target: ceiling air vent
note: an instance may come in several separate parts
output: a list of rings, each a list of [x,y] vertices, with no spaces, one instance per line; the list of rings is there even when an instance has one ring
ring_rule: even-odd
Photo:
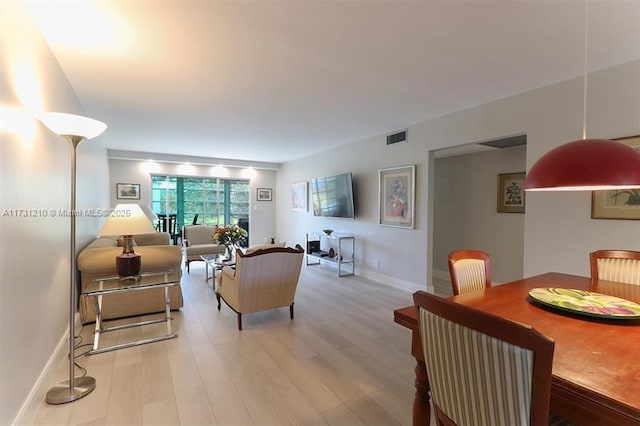
[[[496,148],[503,149],[527,144],[527,139],[526,135],[516,135],[518,136],[513,136],[495,140],[484,142],[478,144]]]
[[[407,130],[403,130],[405,131],[398,132],[387,136],[387,140],[386,144],[389,145],[395,144],[408,141],[407,140]]]

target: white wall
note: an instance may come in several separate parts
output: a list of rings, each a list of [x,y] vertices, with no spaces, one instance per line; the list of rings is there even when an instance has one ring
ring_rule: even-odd
[[[47,364],[54,363],[58,347],[66,354],[66,334],[68,330],[70,260],[69,255],[70,222],[68,217],[53,217],[48,212],[70,209],[70,146],[65,140],[51,132],[34,119],[33,111],[59,111],[86,115],[77,97],[34,23],[21,2],[3,0],[0,9],[0,54],[1,60],[0,83],[0,182],[0,343],[0,424],[11,424],[31,400],[42,403],[45,390],[59,379],[47,376]],[[106,208],[108,204],[107,190],[108,178],[106,151],[100,138],[82,143],[78,149],[78,208]],[[94,236],[102,218],[78,217],[77,222],[77,239],[79,248]],[[36,209],[29,212],[14,209]]]
[[[424,288],[426,281],[426,270],[424,266],[426,251],[426,201],[423,190],[426,179],[426,151],[419,141],[413,138],[410,131],[408,142],[387,146],[385,137],[381,136],[352,144],[327,152],[283,164],[278,174],[277,230],[290,244],[299,243],[304,247],[305,233],[327,229],[332,229],[339,233],[355,235],[356,248],[356,273],[384,282],[413,289]],[[291,183],[309,181],[314,177],[343,173],[352,172],[355,192],[356,220],[314,217],[311,210],[305,213],[291,210]],[[416,218],[415,229],[384,227],[378,225],[378,170],[403,165],[416,164]]]
[[[116,195],[116,183],[132,183],[141,185],[141,198],[137,203],[151,205],[151,174],[161,174],[185,176],[214,177],[240,179],[250,178],[249,218],[250,222],[249,245],[261,244],[272,237],[276,237],[275,226],[275,202],[277,193],[275,171],[254,169],[252,174],[248,175],[246,169],[234,167],[220,168],[214,168],[210,166],[192,165],[189,171],[181,168],[181,164],[156,162],[150,164],[145,161],[114,159],[109,159],[110,177],[110,192],[111,206],[115,207],[118,202],[129,202],[133,200],[117,200]],[[256,201],[256,188],[271,188],[274,201]]]
[[[357,244],[357,267],[360,274],[391,283],[401,283],[424,288],[431,276],[431,248],[433,232],[429,224],[434,221],[427,208],[432,182],[428,181],[433,163],[429,151],[517,134],[527,134],[527,169],[546,151],[561,144],[581,137],[582,119],[583,79],[574,79],[410,126],[408,143],[386,147],[384,134],[284,164],[276,180],[280,191],[277,206],[277,230],[289,241],[304,241],[305,232],[328,228],[355,235]],[[527,195],[527,211],[524,217],[525,227],[523,276],[550,271],[588,275],[588,252],[598,248],[640,249],[640,225],[637,221],[597,220],[590,219],[590,193],[536,193]],[[589,75],[588,132],[589,137],[613,138],[640,134],[640,59]],[[357,186],[358,218],[354,221],[315,218],[309,213],[291,212],[290,185],[296,181],[309,181],[312,177],[347,171],[353,171]],[[417,164],[417,217],[415,230],[382,227],[377,224],[377,172],[380,168]]]
[[[524,259],[524,213],[497,213],[497,175],[503,173],[524,172],[526,167],[526,146],[515,147],[465,155],[442,158],[435,160],[434,185],[433,268],[435,273],[449,277],[447,257],[451,251],[461,249],[478,249],[489,253],[492,259],[492,281],[497,283],[511,281],[523,277]]]

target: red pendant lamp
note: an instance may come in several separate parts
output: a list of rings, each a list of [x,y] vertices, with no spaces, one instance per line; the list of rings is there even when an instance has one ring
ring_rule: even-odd
[[[540,158],[532,167],[527,175],[524,188],[529,191],[546,191],[607,190],[640,188],[640,153],[628,146],[615,141],[598,139],[583,139],[564,144],[550,151]]]
[[[524,189],[528,191],[559,191],[631,189],[640,188],[640,152],[619,142],[608,140],[586,138],[587,73],[588,0],[586,0],[584,74],[583,111],[583,139],[564,144],[546,153],[530,169],[525,180]]]

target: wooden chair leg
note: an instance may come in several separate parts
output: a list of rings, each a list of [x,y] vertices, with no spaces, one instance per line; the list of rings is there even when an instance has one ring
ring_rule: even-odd
[[[238,312],[237,315],[238,324],[238,328],[241,332],[242,328],[242,314]]]
[[[290,306],[290,318],[293,319],[294,319],[294,306],[293,302]]]

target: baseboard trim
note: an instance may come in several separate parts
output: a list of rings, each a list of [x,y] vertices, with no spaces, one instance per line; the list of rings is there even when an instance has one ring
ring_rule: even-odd
[[[433,293],[434,289],[432,285],[422,285],[409,281],[403,280],[383,274],[379,272],[358,267],[357,274],[363,277],[391,287],[410,292],[411,293],[421,290]]]
[[[433,269],[432,272],[432,278],[434,279],[438,279],[448,281],[450,280],[450,274],[448,270],[443,270]]]
[[[69,328],[67,328],[56,347],[54,351],[48,360],[26,399],[16,415],[11,425],[32,424],[38,409],[43,402],[47,391],[49,390],[50,386],[54,379],[54,375],[58,366],[67,360],[69,337]],[[76,324],[80,316],[76,314]]]

